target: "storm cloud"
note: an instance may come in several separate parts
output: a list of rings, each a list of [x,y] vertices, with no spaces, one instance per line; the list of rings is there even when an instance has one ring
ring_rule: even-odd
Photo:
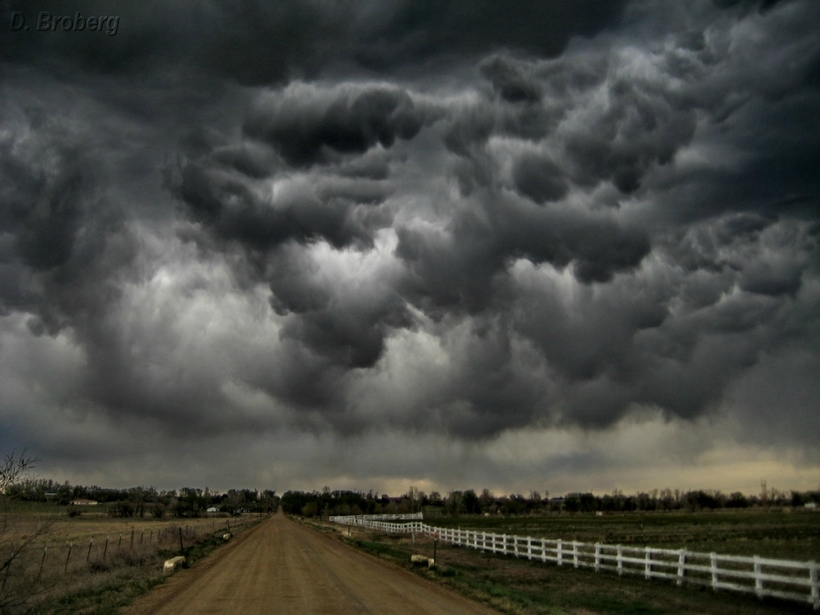
[[[198,476],[207,476],[210,462],[196,453],[196,443],[221,450],[246,441],[261,469],[238,478],[310,481],[357,475],[356,484],[402,485],[407,479],[508,481],[521,467],[476,453],[480,446],[570,433],[604,441],[648,417],[663,429],[703,429],[720,422],[723,438],[756,446],[773,415],[758,399],[775,399],[787,371],[791,388],[815,396],[811,366],[820,361],[820,136],[819,7],[809,0],[770,3],[536,2],[501,8],[490,2],[257,2],[145,3],[120,8],[118,33],[9,31],[2,41],[0,139],[0,339],[3,447],[29,445],[54,467],[66,459],[84,473],[93,459],[113,460],[129,433],[154,432],[162,446],[179,442],[199,462]],[[369,472],[349,461],[291,449],[284,437],[376,451],[378,438],[396,442],[396,458],[412,460],[410,474]],[[785,395],[776,444],[783,458],[813,459],[811,402]],[[91,1],[37,6],[54,13],[102,14],[111,7]],[[413,456],[413,440],[426,442],[454,472]],[[37,12],[13,2],[4,6],[1,25],[8,30],[13,10],[34,24]],[[137,458],[162,458],[150,440],[120,449]],[[536,463],[533,476],[565,462],[547,456]]]

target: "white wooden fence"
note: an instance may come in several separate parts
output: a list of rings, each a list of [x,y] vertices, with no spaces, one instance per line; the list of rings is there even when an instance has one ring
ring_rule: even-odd
[[[743,556],[737,556],[647,547],[641,548],[535,538],[528,536],[434,527],[418,521],[407,523],[393,523],[375,519],[371,516],[330,517],[331,522],[362,526],[385,532],[402,533],[416,532],[453,544],[495,553],[564,565],[614,571],[620,575],[629,574],[640,575],[647,579],[657,578],[677,581],[678,586],[686,583],[706,585],[715,590],[726,590],[752,593],[760,597],[768,596],[811,603],[815,611],[820,609],[820,585],[818,581],[818,564],[814,561],[804,562]]]
[[[342,524],[355,524],[357,519],[362,519],[372,521],[413,520],[423,520],[423,513],[419,512],[417,513],[390,514],[372,515],[358,515],[336,516],[330,516],[329,519],[332,522]]]

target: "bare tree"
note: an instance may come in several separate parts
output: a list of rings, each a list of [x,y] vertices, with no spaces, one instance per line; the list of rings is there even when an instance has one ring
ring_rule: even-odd
[[[54,518],[37,523],[34,528],[27,527],[20,515],[11,515],[4,505],[0,523],[0,613],[32,612],[48,587],[45,581],[32,575],[31,567],[27,565],[36,542],[46,533],[55,520]],[[0,463],[0,502],[7,505],[6,490],[18,483],[35,467],[36,459],[28,455],[25,448],[19,455],[13,451],[3,457]],[[21,525],[25,527],[25,532],[20,531]]]
[[[36,459],[28,455],[25,447],[22,452],[18,455],[13,451],[5,456],[0,464],[0,494],[5,494],[7,488],[15,484],[28,472],[35,467]]]

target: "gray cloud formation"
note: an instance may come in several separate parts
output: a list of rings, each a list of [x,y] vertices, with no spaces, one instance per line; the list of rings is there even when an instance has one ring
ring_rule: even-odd
[[[326,4],[313,2],[258,3],[146,4],[122,7],[120,33],[93,43],[79,32],[18,33],[3,40],[4,110],[0,123],[0,303],[8,339],[24,339],[15,319],[23,318],[32,344],[67,339],[82,353],[80,376],[39,401],[120,421],[157,425],[172,437],[223,433],[272,433],[285,428],[355,437],[382,430],[442,433],[459,440],[489,439],[512,429],[574,425],[592,429],[607,428],[643,407],[689,421],[745,398],[751,423],[769,418],[749,398],[749,373],[777,380],[783,365],[816,363],[818,350],[818,255],[820,47],[812,27],[820,17],[814,2],[796,0],[774,3],[541,3],[516,11],[467,2]],[[23,435],[18,416],[35,399],[20,393],[2,419]],[[781,415],[791,426],[805,423],[805,404]],[[88,15],[108,9],[90,1],[71,6]],[[48,372],[33,366],[24,379],[48,383]],[[41,10],[68,11],[46,2]]]

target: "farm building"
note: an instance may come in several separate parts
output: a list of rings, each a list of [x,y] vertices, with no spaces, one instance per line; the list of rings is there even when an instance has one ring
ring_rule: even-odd
[[[79,498],[81,499],[76,499],[71,501],[71,504],[77,506],[87,506],[96,505],[99,503],[95,500]]]

